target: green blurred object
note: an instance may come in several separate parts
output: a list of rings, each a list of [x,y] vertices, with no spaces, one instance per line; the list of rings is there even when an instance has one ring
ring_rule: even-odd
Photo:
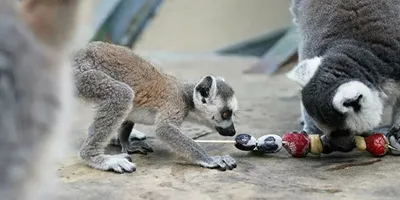
[[[95,13],[96,24],[95,25],[95,33],[91,41],[104,41],[125,46],[132,47],[139,37],[148,23],[156,13],[163,0],[126,0],[112,1],[99,1],[96,6]]]
[[[243,72],[246,73],[258,73],[273,74],[277,72],[281,66],[282,66],[286,63],[292,58],[297,55],[298,44],[299,40],[299,36],[295,27],[289,27],[282,29],[276,30],[264,35],[244,41],[239,43],[216,51],[217,53],[222,54],[230,54],[246,56],[253,56],[260,57],[261,60],[253,66]]]

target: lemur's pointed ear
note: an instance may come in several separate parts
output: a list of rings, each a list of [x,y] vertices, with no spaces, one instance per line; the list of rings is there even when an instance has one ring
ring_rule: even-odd
[[[302,87],[304,87],[314,75],[321,63],[321,58],[319,57],[315,57],[315,58],[304,60],[302,61],[286,74],[287,77],[298,84]]]
[[[225,79],[222,77],[216,77],[219,79],[225,82]]]
[[[206,75],[208,76],[204,76],[196,85],[194,89],[195,90],[194,92],[200,95],[202,99],[207,98],[212,98],[216,96],[217,87],[216,84],[216,78],[210,75]]]

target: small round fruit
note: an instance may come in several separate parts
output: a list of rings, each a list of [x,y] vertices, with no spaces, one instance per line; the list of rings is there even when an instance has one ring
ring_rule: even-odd
[[[375,133],[367,137],[365,137],[366,146],[366,150],[372,154],[373,155],[378,157],[386,154],[388,150],[389,143],[387,139],[383,134],[379,133]]]
[[[299,157],[304,157],[309,153],[310,147],[310,141],[307,135],[300,133],[296,132],[292,132],[290,133],[285,133],[282,138],[283,142],[283,147],[294,157],[301,158]]]
[[[235,137],[235,144],[234,144],[237,149],[245,151],[251,151],[255,149],[257,145],[257,140],[253,136],[243,133],[245,134],[240,134]]]
[[[357,150],[362,151],[366,150],[366,143],[364,137],[359,136],[355,136],[355,141]]]
[[[276,135],[264,135],[257,140],[257,149],[262,152],[265,153],[274,153],[280,151],[282,147],[282,139],[280,136]]]

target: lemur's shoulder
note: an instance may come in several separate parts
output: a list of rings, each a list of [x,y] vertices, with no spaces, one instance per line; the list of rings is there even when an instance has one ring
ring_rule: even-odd
[[[161,109],[176,108],[183,109],[186,107],[185,102],[183,96],[183,88],[180,82],[175,79],[174,77],[170,79],[168,77],[165,79],[159,79],[149,82],[144,79],[130,84],[130,85],[134,85],[133,89],[135,94],[134,101],[134,106],[139,107]]]

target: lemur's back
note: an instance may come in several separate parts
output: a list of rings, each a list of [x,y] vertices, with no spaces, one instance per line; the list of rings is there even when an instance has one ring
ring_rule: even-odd
[[[135,107],[159,107],[168,98],[172,92],[180,89],[178,82],[175,78],[164,73],[150,63],[134,53],[133,51],[125,47],[103,42],[90,42],[87,46],[76,53],[74,59],[74,67],[75,73],[81,73],[88,70],[98,70],[103,72],[116,80],[123,82],[132,87],[135,95],[134,101]]]
[[[314,56],[322,53],[331,46],[341,42],[346,43],[354,42],[363,44],[363,45],[378,54],[381,50],[381,45],[385,45],[400,54],[400,33],[400,0],[338,0],[334,1],[330,0],[294,0],[294,4],[293,11],[301,32],[303,45],[301,49],[303,56]]]

